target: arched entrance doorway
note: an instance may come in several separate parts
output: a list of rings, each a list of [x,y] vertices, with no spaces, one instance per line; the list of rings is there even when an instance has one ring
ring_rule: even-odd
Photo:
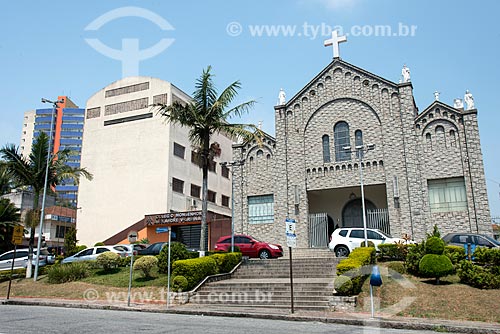
[[[357,198],[348,202],[344,207],[342,211],[342,227],[363,227],[363,223],[362,204],[361,198]],[[366,211],[376,209],[376,206],[370,201],[365,198],[365,207]]]

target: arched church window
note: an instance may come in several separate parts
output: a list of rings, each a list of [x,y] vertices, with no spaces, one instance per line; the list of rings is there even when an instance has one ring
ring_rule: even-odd
[[[350,146],[349,127],[348,123],[342,121],[337,123],[334,127],[335,156],[336,161],[346,161],[351,159],[351,154],[343,148]]]
[[[361,130],[356,130],[355,133],[355,146],[362,146],[363,144],[363,134]]]
[[[431,135],[432,134],[428,133],[426,135],[426,141],[427,147],[428,149],[432,149],[432,140]]]
[[[439,125],[440,126],[436,126],[435,130],[436,134],[436,140],[437,144],[446,147],[446,145],[444,127]]]
[[[330,156],[330,149],[329,136],[327,135],[323,135],[322,139],[323,155],[323,161],[326,163],[331,161]]]
[[[456,134],[454,130],[450,130],[449,134],[450,138],[450,143],[451,147],[456,147]]]
[[[262,150],[258,150],[257,153],[257,157],[261,157],[263,155],[263,151]]]

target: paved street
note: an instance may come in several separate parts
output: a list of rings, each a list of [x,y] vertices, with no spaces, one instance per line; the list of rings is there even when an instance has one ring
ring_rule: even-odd
[[[383,333],[435,333],[427,331],[394,330],[342,325],[338,324],[327,324],[315,322],[305,322],[272,320],[184,315],[158,313],[103,310],[50,307],[6,305],[0,305],[0,334],[27,333],[116,333],[122,334],[144,332],[150,333],[203,334],[214,333],[223,334],[246,333],[284,333],[305,334],[326,333],[330,334],[339,333],[364,333],[368,334]]]

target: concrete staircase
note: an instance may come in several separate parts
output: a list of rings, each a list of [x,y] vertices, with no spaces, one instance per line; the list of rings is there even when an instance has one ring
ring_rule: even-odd
[[[211,305],[215,307],[249,308],[256,309],[290,309],[290,293],[289,258],[267,260],[251,259],[242,264],[233,275],[231,279],[208,283],[201,287],[190,299],[190,304]],[[322,311],[329,309],[333,290],[333,282],[336,270],[336,266],[340,260],[328,251],[327,256],[316,250],[297,252],[297,258],[293,251],[294,307],[299,310]]]

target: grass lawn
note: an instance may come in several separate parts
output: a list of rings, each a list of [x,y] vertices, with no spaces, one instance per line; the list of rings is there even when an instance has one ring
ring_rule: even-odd
[[[439,286],[435,284],[435,279],[422,279],[409,275],[403,275],[402,279],[398,279],[398,274],[391,278],[383,277],[383,286],[374,288],[374,297],[378,297],[381,313],[388,313],[400,316],[426,318],[479,321],[500,323],[500,290],[482,290],[459,283],[459,278],[455,275],[442,278]],[[367,280],[359,297],[359,303],[357,310],[370,313],[369,280]],[[410,305],[404,305],[402,301],[404,297],[413,299]],[[401,307],[393,307],[399,303]]]

